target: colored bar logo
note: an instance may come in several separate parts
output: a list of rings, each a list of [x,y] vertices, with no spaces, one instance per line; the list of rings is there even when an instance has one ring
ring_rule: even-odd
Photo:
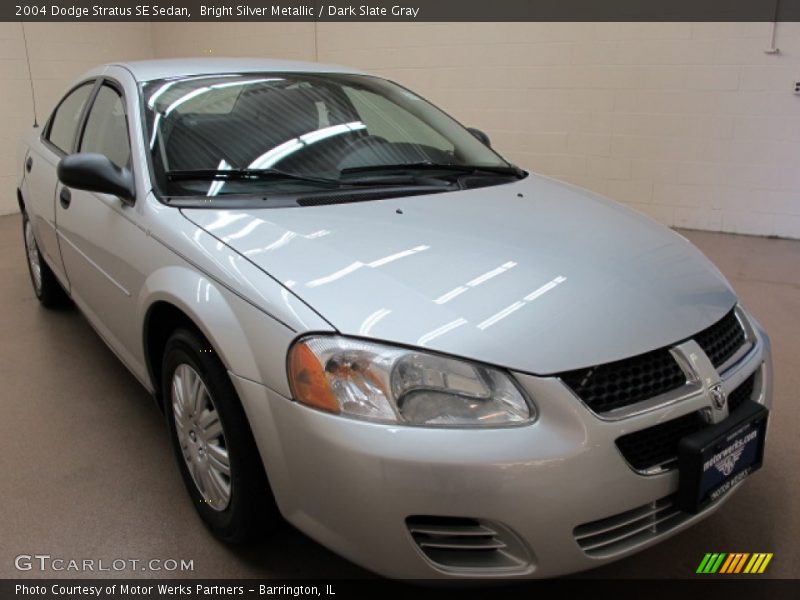
[[[765,572],[767,566],[773,557],[773,553],[706,553],[696,571],[699,574],[760,574]]]

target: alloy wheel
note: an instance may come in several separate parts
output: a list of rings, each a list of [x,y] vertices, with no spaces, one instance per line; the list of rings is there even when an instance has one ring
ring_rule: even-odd
[[[182,363],[175,370],[171,382],[172,405],[177,437],[185,463],[198,491],[207,505],[217,511],[224,511],[230,503],[231,495],[231,473],[228,449],[220,418],[208,389],[197,371],[190,365]]]

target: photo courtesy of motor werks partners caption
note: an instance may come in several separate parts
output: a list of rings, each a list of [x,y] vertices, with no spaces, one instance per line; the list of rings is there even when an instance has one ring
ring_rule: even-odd
[[[257,584],[246,585],[216,584],[176,584],[168,583],[150,584],[128,583],[112,583],[100,585],[87,585],[78,583],[68,584],[63,583],[34,585],[20,583],[14,585],[14,594],[19,597],[46,596],[74,598],[93,597],[101,598],[111,596],[134,597],[177,597],[186,596],[215,598],[229,596],[242,596],[248,593],[271,597],[299,597],[308,596],[313,597],[336,596],[334,585],[330,584],[318,585],[279,585]]]

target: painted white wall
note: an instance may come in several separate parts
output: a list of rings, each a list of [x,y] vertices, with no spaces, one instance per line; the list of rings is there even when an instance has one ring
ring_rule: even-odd
[[[800,97],[793,94],[794,81],[800,81],[800,23],[778,23],[776,42],[782,53],[768,56],[771,23],[168,23],[113,24],[26,24],[40,120],[72,77],[93,64],[111,59],[183,56],[267,56],[341,63],[386,76],[417,90],[465,123],[485,129],[501,152],[519,165],[598,191],[649,214],[670,226],[800,238]],[[0,118],[0,176],[5,184],[0,198],[0,212],[13,211],[14,143],[32,115],[19,23],[0,23],[0,105],[6,108]]]
[[[153,52],[150,23],[25,23],[24,28],[30,62],[30,75],[28,70],[22,24],[18,22],[2,22],[0,26],[0,214],[17,213],[16,188],[17,170],[22,167],[16,164],[16,148],[22,133],[32,126],[34,116],[32,94],[35,98],[37,115],[40,125],[44,122],[73,79],[97,64],[114,60],[152,58]]]
[[[777,26],[778,55],[765,55],[771,39],[770,23],[299,23],[197,24],[163,23],[152,26],[156,56],[249,55],[307,59],[351,65],[395,80],[417,90],[465,123],[485,129],[499,150],[519,165],[604,193],[670,225],[701,229],[800,238],[800,97],[793,94],[794,81],[800,81],[800,23],[782,23]]]

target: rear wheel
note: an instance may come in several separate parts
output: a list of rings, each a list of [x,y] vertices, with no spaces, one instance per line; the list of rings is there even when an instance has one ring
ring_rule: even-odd
[[[207,342],[195,331],[180,328],[167,341],[163,361],[162,390],[172,444],[184,482],[201,518],[217,537],[227,542],[236,543],[252,540],[276,522],[278,514],[258,452],[244,412],[224,367]]]
[[[27,214],[23,213],[23,219],[22,223],[28,269],[36,297],[45,307],[52,307],[63,306],[69,302],[68,296],[49,267],[43,259],[40,252],[33,232],[33,228]]]

